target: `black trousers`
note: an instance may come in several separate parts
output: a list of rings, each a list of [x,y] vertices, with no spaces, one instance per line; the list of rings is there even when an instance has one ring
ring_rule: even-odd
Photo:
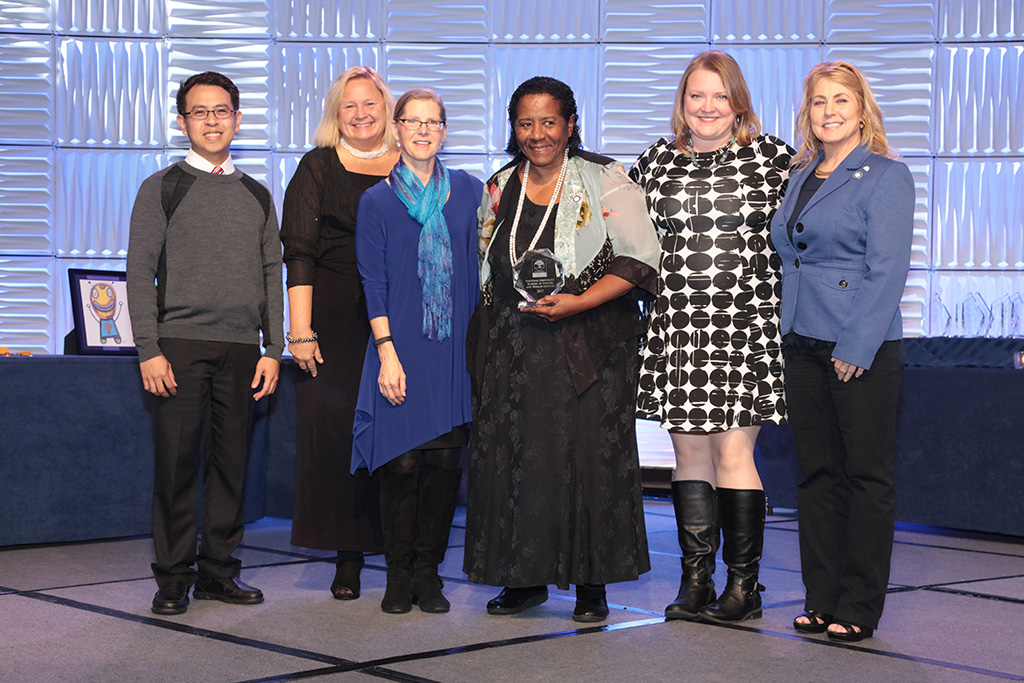
[[[873,361],[871,369],[843,384],[836,376],[830,357],[835,344],[788,335],[783,344],[786,397],[802,480],[798,488],[799,532],[802,576],[806,590],[805,609],[820,611],[863,626],[875,628],[882,613],[889,576],[895,517],[896,494],[894,480],[896,413],[903,368],[900,341],[884,341]]]
[[[231,556],[243,537],[242,502],[254,393],[250,386],[260,354],[258,345],[176,339],[159,339],[160,349],[171,365],[177,385],[177,395],[166,398],[156,397],[154,416],[155,446],[155,469],[153,507],[153,533],[156,556],[152,569],[159,585],[175,580],[193,584],[196,577],[195,564],[202,574],[213,577],[233,577],[239,574],[241,562]],[[198,470],[201,460],[204,464],[202,502],[202,541],[197,553]],[[203,455],[200,450],[207,414],[210,422],[208,447]]]

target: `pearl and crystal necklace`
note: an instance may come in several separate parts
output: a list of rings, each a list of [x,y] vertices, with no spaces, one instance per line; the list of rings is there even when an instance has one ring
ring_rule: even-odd
[[[698,163],[695,149],[692,142],[692,138],[688,140],[686,148],[690,160],[692,164],[697,170],[706,171],[713,171],[722,165],[728,152],[735,142],[735,138],[731,137],[725,145],[717,151],[710,165],[705,166]]]
[[[552,212],[553,208],[560,196],[561,189],[566,173],[569,151],[566,147],[563,157],[561,166],[556,185],[549,201],[543,217],[526,252],[534,249]],[[524,173],[516,212],[510,232],[509,245],[509,256],[511,265],[515,265],[518,260],[515,256],[515,248],[517,232],[523,206],[526,195],[530,166],[530,162],[527,158],[524,168]]]
[[[362,151],[352,146],[341,136],[340,141],[341,146],[345,148],[352,156],[362,159],[376,159],[381,157],[388,153],[389,149],[386,143],[382,143],[381,147],[375,150],[369,151]]]

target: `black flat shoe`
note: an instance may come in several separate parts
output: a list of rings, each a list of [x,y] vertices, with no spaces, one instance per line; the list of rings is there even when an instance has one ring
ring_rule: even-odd
[[[852,643],[860,641],[873,636],[873,628],[860,626],[847,621],[839,620],[834,620],[832,623],[843,628],[843,631],[839,632],[827,631],[828,639],[842,642]]]
[[[507,615],[516,614],[529,608],[537,606],[545,602],[548,598],[548,591],[547,586],[537,586],[535,587],[515,588],[505,587],[498,596],[487,603],[487,613],[494,615]]]
[[[826,631],[829,624],[833,623],[833,616],[816,610],[805,610],[793,620],[793,628],[800,633],[818,634]],[[801,617],[808,619],[809,623],[804,624],[797,621]]]
[[[264,598],[263,594],[259,589],[249,586],[236,577],[207,577],[200,575],[195,585],[193,596],[200,600],[218,600],[229,604],[248,605],[263,603]]]
[[[152,612],[156,614],[168,615],[185,613],[189,602],[189,585],[184,582],[171,582],[160,587],[153,598],[152,607]]]
[[[578,585],[576,591],[577,599],[572,618],[575,622],[590,623],[603,621],[609,616],[609,610],[606,599],[606,594],[604,586]]]

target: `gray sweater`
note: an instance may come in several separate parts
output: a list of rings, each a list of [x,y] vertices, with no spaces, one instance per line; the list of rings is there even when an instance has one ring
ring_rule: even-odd
[[[215,175],[198,170],[181,161],[177,165],[196,178],[168,222],[161,200],[161,181],[171,166],[147,178],[141,186],[132,211],[127,262],[127,292],[130,316],[140,363],[160,355],[158,337],[257,344],[262,330],[266,356],[279,361],[283,350],[283,303],[281,247],[276,213],[272,207],[267,217],[258,199],[240,182],[243,175],[238,169],[230,175]]]

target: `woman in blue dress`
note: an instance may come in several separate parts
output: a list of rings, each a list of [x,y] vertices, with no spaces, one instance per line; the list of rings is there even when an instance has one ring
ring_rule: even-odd
[[[357,215],[356,244],[357,262],[364,288],[372,338],[367,345],[355,417],[352,468],[380,469],[380,499],[388,583],[380,607],[387,613],[408,613],[415,602],[423,612],[446,613],[451,606],[442,593],[438,567],[445,555],[462,474],[459,463],[471,419],[470,379],[466,367],[466,329],[479,294],[476,241],[477,212],[483,184],[463,171],[449,170],[435,157],[446,135],[446,110],[438,94],[420,87],[406,92],[396,103],[395,123],[402,156],[386,180],[369,189],[361,198]]]

